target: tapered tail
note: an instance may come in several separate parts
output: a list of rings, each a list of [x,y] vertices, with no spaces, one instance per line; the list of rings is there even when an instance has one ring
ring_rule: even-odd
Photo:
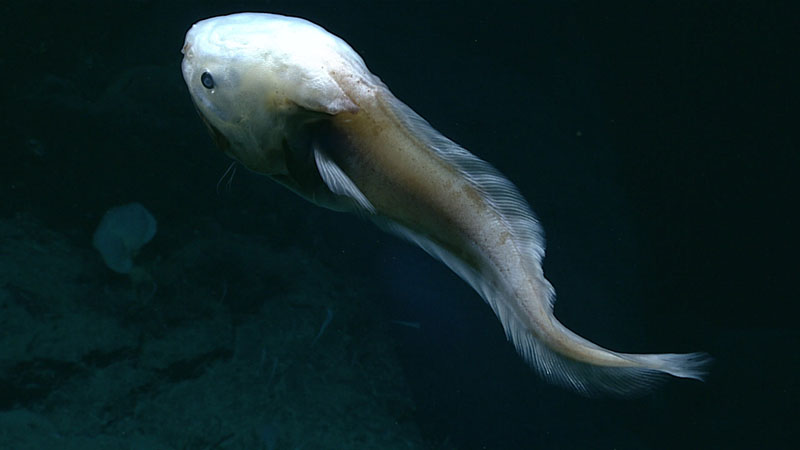
[[[637,355],[613,352],[580,337],[559,323],[552,314],[555,292],[543,275],[541,261],[545,254],[543,232],[528,204],[511,182],[491,166],[473,155],[436,131],[422,118],[386,90],[384,98],[385,106],[394,113],[395,119],[441,160],[451,165],[484,201],[483,207],[494,214],[493,220],[486,220],[485,232],[497,231],[497,241],[513,240],[515,253],[507,255],[509,259],[520,258],[515,287],[508,285],[509,281],[490,261],[495,248],[487,247],[482,249],[487,264],[481,268],[442,246],[430,236],[379,216],[370,216],[379,226],[416,244],[449,267],[474,288],[491,307],[501,322],[507,336],[527,362],[547,380],[587,395],[605,395],[626,396],[642,394],[670,375],[701,380],[710,362],[708,355],[702,353]],[[471,217],[478,221],[482,211],[475,211]],[[527,278],[530,285],[525,289],[523,278]],[[514,295],[529,295],[529,298],[518,298]],[[504,259],[501,254],[495,261]]]
[[[559,347],[570,351],[560,351],[521,327],[511,327],[509,336],[522,356],[539,374],[552,383],[569,388],[588,396],[632,396],[643,395],[666,380],[670,376],[695,379],[702,381],[712,360],[707,353],[665,354],[636,354],[620,353],[605,349],[575,334],[552,318],[554,327],[551,331],[559,334],[555,337],[551,335],[548,340],[556,340],[560,342]]]

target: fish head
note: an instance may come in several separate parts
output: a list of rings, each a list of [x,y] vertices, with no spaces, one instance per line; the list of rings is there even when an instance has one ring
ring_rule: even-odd
[[[193,25],[187,33],[183,49],[182,73],[195,107],[220,148],[252,170],[270,175],[285,173],[285,153],[292,142],[302,138],[307,125],[331,115],[358,112],[357,97],[363,93],[350,86],[361,86],[368,91],[373,77],[358,54],[345,42],[316,25],[302,19],[270,14],[241,13],[203,20]]]

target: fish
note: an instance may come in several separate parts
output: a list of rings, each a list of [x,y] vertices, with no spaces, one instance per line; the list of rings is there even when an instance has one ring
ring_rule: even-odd
[[[711,357],[702,352],[678,354],[634,354],[611,351],[577,335],[559,322],[554,314],[555,291],[542,272],[545,249],[543,229],[517,187],[496,169],[446,137],[396,97],[348,43],[317,25],[301,18],[264,13],[240,13],[200,20],[188,30],[182,50],[182,73],[194,106],[220,150],[248,169],[267,176],[315,204],[334,210],[360,214],[383,229],[417,245],[450,268],[484,299],[499,320],[506,335],[523,359],[547,381],[586,395],[628,396],[648,392],[668,376],[703,380]]]

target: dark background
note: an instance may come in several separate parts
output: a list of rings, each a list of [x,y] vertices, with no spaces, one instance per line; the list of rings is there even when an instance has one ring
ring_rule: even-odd
[[[796,184],[800,159],[796,137],[797,29],[794,11],[774,2],[545,2],[518,3],[406,2],[244,2],[235,1],[141,2],[32,2],[1,5],[2,131],[0,215],[30,214],[77,240],[85,240],[107,207],[133,200],[147,204],[167,230],[186,230],[202,217],[214,216],[225,227],[245,234],[271,230],[289,245],[312,247],[330,264],[346,264],[374,280],[378,301],[389,319],[420,322],[421,329],[396,328],[397,347],[417,404],[417,422],[430,442],[449,442],[460,448],[792,448],[797,439],[798,377]],[[179,73],[184,31],[201,18],[247,10],[302,16],[348,41],[397,95],[443,133],[497,167],[518,185],[539,216],[549,237],[545,271],[559,294],[555,313],[572,330],[610,348],[632,352],[709,351],[716,359],[707,383],[674,380],[648,397],[632,400],[590,400],[545,384],[519,360],[490,311],[467,286],[422,252],[381,233],[359,219],[314,208],[268,180],[239,169],[230,191],[217,192],[215,183],[229,162],[213,147],[194,112]],[[171,243],[161,241],[154,251],[169,252]]]

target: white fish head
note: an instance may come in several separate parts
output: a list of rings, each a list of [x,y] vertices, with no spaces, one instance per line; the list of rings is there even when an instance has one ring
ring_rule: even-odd
[[[196,23],[187,33],[183,49],[182,72],[195,106],[220,147],[250,169],[267,174],[279,174],[285,170],[281,157],[285,143],[295,138],[304,124],[317,118],[346,112],[355,113],[359,110],[356,98],[364,92],[353,92],[353,86],[367,91],[375,85],[377,79],[367,69],[362,59],[347,43],[318,26],[303,19],[261,13],[241,13],[207,19]]]

